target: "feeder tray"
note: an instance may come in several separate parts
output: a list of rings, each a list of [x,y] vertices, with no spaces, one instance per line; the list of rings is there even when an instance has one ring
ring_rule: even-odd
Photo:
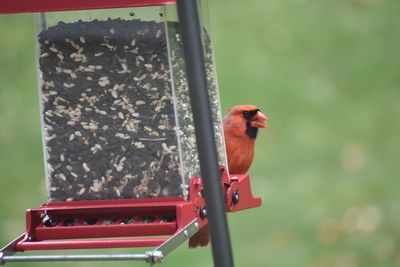
[[[106,200],[66,202],[54,202],[46,204],[36,209],[31,209],[26,211],[26,232],[3,248],[0,252],[0,263],[15,262],[50,261],[87,261],[110,260],[143,260],[152,264],[161,262],[166,255],[197,232],[203,227],[207,227],[207,221],[205,201],[202,195],[203,185],[200,177],[193,177],[190,186],[190,200],[179,198],[139,199]],[[261,205],[261,198],[253,198],[248,174],[230,176],[221,166],[221,174],[227,212],[233,212],[257,207]],[[99,248],[127,248],[130,247],[156,247],[154,250],[141,254],[45,255],[13,256],[13,253],[34,250],[94,249]]]
[[[0,264],[11,262],[56,261],[143,260],[151,264],[161,262],[167,254],[208,224],[207,211],[203,191],[192,109],[189,94],[183,43],[174,0],[88,0],[82,1],[26,0],[0,1],[0,13],[38,12],[37,34],[39,85],[44,156],[48,202],[40,207],[26,211],[26,232],[0,250]],[[227,169],[220,105],[210,36],[206,26],[202,25],[201,41],[204,52],[204,61],[214,137],[218,159],[226,212],[233,212],[261,206],[261,199],[252,196],[248,174],[230,175]],[[39,251],[74,249],[126,248],[133,247],[156,247],[142,254],[35,254]],[[37,252],[33,255],[19,255],[25,251]],[[206,12],[202,5],[201,14]]]

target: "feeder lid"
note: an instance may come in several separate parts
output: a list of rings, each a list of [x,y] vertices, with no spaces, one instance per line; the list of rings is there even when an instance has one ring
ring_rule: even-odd
[[[0,0],[0,14],[25,13],[58,11],[77,10],[99,9],[108,8],[136,7],[149,6],[155,6],[173,4],[177,1],[173,0],[82,0],[78,1],[52,0]]]

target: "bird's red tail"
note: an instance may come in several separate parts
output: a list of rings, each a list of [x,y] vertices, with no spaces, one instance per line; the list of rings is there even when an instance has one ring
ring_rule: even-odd
[[[198,232],[189,239],[189,248],[195,248],[199,246],[204,247],[205,245],[206,247],[209,242],[210,238],[209,231],[207,226],[201,228],[199,232]]]

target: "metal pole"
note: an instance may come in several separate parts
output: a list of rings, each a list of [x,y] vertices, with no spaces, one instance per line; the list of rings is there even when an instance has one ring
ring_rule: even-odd
[[[201,173],[204,189],[208,220],[208,226],[210,230],[214,263],[218,267],[233,267],[233,259],[228,228],[223,195],[222,192],[220,174],[218,164],[218,160],[208,94],[205,69],[204,54],[202,44],[202,31],[199,16],[199,11],[196,0],[177,0],[178,13],[184,48],[185,62],[194,122],[200,165]]]

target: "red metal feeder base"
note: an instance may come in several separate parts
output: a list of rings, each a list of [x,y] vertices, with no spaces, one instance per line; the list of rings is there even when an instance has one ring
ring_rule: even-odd
[[[48,203],[37,209],[31,209],[26,212],[27,229],[24,238],[16,244],[16,251],[33,250],[74,249],[103,248],[142,247],[157,246],[161,244],[196,218],[193,208],[191,203],[181,198],[159,198],[157,199],[137,199],[58,202]]]
[[[182,198],[160,198],[80,201],[66,202],[52,202],[35,209],[26,210],[26,232],[0,251],[0,265],[6,262],[72,260],[145,260],[151,263],[160,262],[164,256],[195,233],[201,228],[207,226],[206,208],[203,196],[203,185],[200,177],[192,177],[189,189],[189,201]],[[232,212],[261,206],[261,198],[254,198],[251,191],[249,176],[245,174],[229,176],[222,166],[221,171],[223,191],[225,196],[226,212]],[[42,255],[12,256],[13,253],[29,250],[52,250],[143,247],[157,247],[154,251],[143,254],[101,255]]]

